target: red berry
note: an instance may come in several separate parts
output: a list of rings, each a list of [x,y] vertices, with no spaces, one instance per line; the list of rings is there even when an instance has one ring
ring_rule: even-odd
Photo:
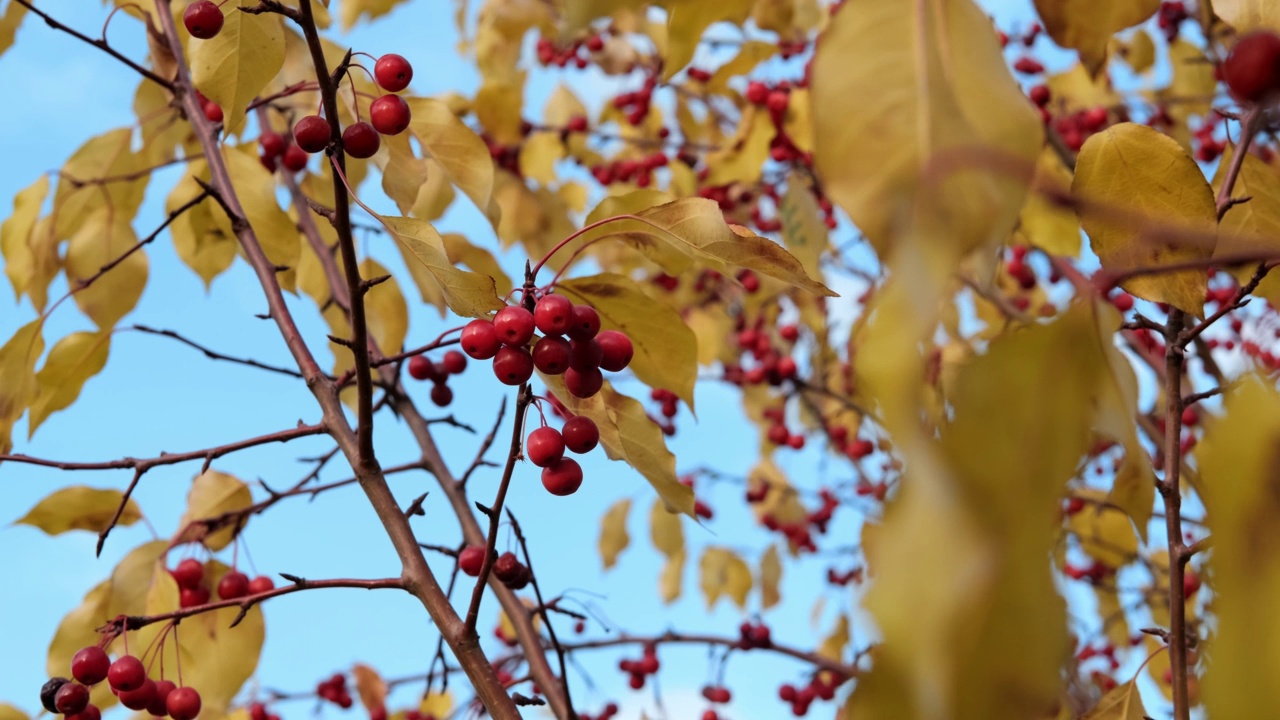
[[[145,668],[139,659],[133,656],[125,655],[113,662],[108,671],[108,681],[112,689],[118,692],[135,690],[142,686],[147,678]]]
[[[625,369],[632,359],[634,352],[632,342],[624,333],[614,330],[608,330],[599,333],[595,339],[602,351],[600,367],[606,371],[617,372]]]
[[[222,108],[218,104],[211,102],[205,102],[202,107],[203,112],[207,120],[212,123],[219,123],[223,122],[224,116]]]
[[[300,148],[307,153],[315,153],[323,151],[331,141],[332,129],[328,121],[317,115],[311,115],[301,118],[295,125],[293,131],[295,141]]]
[[[209,602],[210,596],[210,592],[208,588],[202,586],[194,590],[186,589],[185,588],[180,591],[180,607],[184,608],[198,606]]]
[[[1125,292],[1121,292],[1111,299],[1112,304],[1123,313],[1132,309],[1134,305],[1134,300],[1132,296]]]
[[[603,49],[605,44],[603,38],[599,35],[593,35],[587,39],[585,44],[587,49],[591,52],[599,52]]]
[[[520,347],[504,346],[499,350],[494,358],[493,367],[494,373],[502,383],[513,386],[520,385],[529,380],[532,375],[534,367],[532,357],[526,348]]]
[[[65,716],[65,720],[101,720],[101,711],[95,704],[89,703],[81,712],[71,715]]]
[[[1031,88],[1029,92],[1029,97],[1036,106],[1043,107],[1051,100],[1051,91],[1046,85],[1036,85]]]
[[[224,18],[218,6],[209,0],[198,0],[186,8],[183,14],[183,21],[186,28],[193,37],[200,39],[209,39],[215,37],[223,27]]]
[[[552,336],[545,336],[535,346],[532,354],[535,367],[541,372],[551,375],[561,375],[568,369],[571,357],[571,346],[570,342],[560,337]]]
[[[150,707],[156,696],[156,682],[148,677],[140,688],[128,691],[121,691],[117,695],[122,705],[132,710],[145,710]]]
[[[560,295],[547,295],[538,300],[533,314],[535,323],[538,329],[547,335],[562,335],[568,332],[573,324],[574,316],[574,307],[571,301]]]
[[[475,360],[486,360],[494,357],[502,345],[492,322],[484,319],[478,319],[470,322],[462,331],[460,344],[464,352]]]
[[[249,594],[258,594],[271,591],[275,588],[274,582],[269,576],[257,576],[249,583]]]
[[[263,133],[259,139],[259,145],[264,157],[277,157],[283,154],[287,145],[284,137],[277,133],[268,131]]]
[[[585,340],[575,340],[571,342],[571,354],[569,364],[570,368],[580,372],[586,372],[599,369],[603,355],[603,349],[595,338]]]
[[[568,334],[572,340],[588,340],[595,337],[600,328],[600,319],[598,314],[592,307],[585,305],[574,305],[573,310],[573,322]]]
[[[455,350],[450,350],[445,353],[442,363],[444,370],[451,375],[458,375],[465,371],[467,364],[466,356],[460,352]]]
[[[493,566],[492,571],[499,581],[505,584],[509,584],[518,580],[523,573],[524,567],[512,552],[504,552],[498,557]]]
[[[452,403],[453,397],[453,392],[445,383],[436,383],[433,387],[430,393],[430,397],[433,403],[439,407],[445,407]]]
[[[477,546],[468,546],[459,553],[458,560],[460,571],[474,578],[480,574],[485,556],[485,548]]]
[[[589,452],[597,446],[600,437],[598,427],[589,417],[579,415],[571,418],[564,424],[561,433],[567,449],[572,452],[582,454]]]
[[[78,651],[73,657],[71,663],[71,674],[79,682],[87,686],[96,684],[107,678],[110,665],[110,660],[106,653],[99,646],[88,646]]]
[[[769,98],[769,91],[767,87],[763,82],[753,81],[748,83],[745,95],[746,100],[750,103],[756,105],[763,105]]]
[[[542,470],[542,482],[545,488],[552,494],[558,496],[567,496],[579,489],[583,480],[583,472],[577,461],[571,458],[562,458]]]
[[[534,316],[525,308],[518,306],[508,306],[498,311],[493,320],[493,326],[499,339],[505,344],[511,346],[522,346],[528,343],[533,335],[535,324]]]
[[[789,96],[787,92],[780,90],[775,90],[770,93],[766,101],[767,107],[770,112],[775,115],[780,116],[787,110],[789,103]]]
[[[83,711],[88,704],[90,695],[89,690],[86,686],[75,682],[69,682],[62,685],[55,695],[54,704],[60,714],[71,715]]]
[[[526,457],[535,465],[545,468],[560,460],[565,452],[565,442],[560,432],[550,427],[540,427],[529,434],[525,447]]]
[[[593,396],[601,390],[603,383],[603,375],[599,369],[594,369],[583,372],[576,370],[571,367],[565,373],[565,384],[568,391],[576,397],[585,399]]]
[[[375,63],[374,74],[379,86],[388,92],[398,92],[406,88],[411,82],[413,75],[412,65],[402,56],[390,52],[380,57]]]
[[[410,111],[408,105],[399,95],[383,95],[374,100],[370,106],[369,112],[371,125],[380,133],[387,135],[396,135],[408,128],[410,121]]]
[[[188,558],[180,562],[172,572],[174,578],[180,588],[194,590],[201,586],[204,580],[205,567],[199,560]]]
[[[371,157],[376,154],[380,146],[380,136],[369,123],[361,121],[350,125],[343,131],[343,146],[348,155],[355,158],[362,159]]]
[[[147,706],[146,711],[153,716],[158,717],[165,717],[168,713],[166,703],[168,695],[177,687],[174,682],[167,680],[162,680],[154,682],[154,693],[152,702]]]
[[[408,371],[410,376],[417,380],[439,380],[440,378],[434,363],[423,355],[417,355],[410,358],[408,365]]]
[[[291,144],[286,150],[282,159],[282,163],[286,169],[292,172],[299,172],[305,169],[308,163],[308,155],[306,151],[297,144]]]
[[[220,580],[217,586],[218,596],[224,600],[230,600],[237,599],[249,593],[249,578],[243,573],[234,570],[225,574]]]
[[[1239,40],[1221,66],[1221,74],[1232,95],[1242,102],[1259,102],[1280,91],[1280,37],[1271,31],[1263,30],[1246,35]]]
[[[1181,421],[1183,425],[1192,426],[1196,425],[1198,421],[1198,414],[1194,407],[1188,407],[1183,410],[1181,417]]]
[[[171,717],[175,720],[194,720],[198,715],[201,708],[201,699],[199,694],[194,688],[186,687],[179,687],[170,692],[166,700],[166,706]]]

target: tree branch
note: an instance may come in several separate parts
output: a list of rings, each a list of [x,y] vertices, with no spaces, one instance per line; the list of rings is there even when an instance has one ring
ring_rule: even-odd
[[[570,720],[577,720],[577,714],[572,708],[572,700],[569,685],[566,666],[566,652],[557,637],[554,626],[548,614],[548,606],[543,598],[536,574],[533,570],[531,558],[525,537],[518,521],[511,510],[506,508],[507,515],[512,524],[513,531],[521,548],[525,566],[529,569],[531,581],[538,603],[538,610],[541,615],[551,643],[557,655],[560,671],[560,683],[564,693],[566,703],[570,709]]]
[[[1182,380],[1185,348],[1179,341],[1184,321],[1184,313],[1175,309],[1170,311],[1165,334],[1166,349],[1165,358],[1165,419],[1164,458],[1165,476],[1159,487],[1164,503],[1169,559],[1170,651],[1174,713],[1175,720],[1190,720],[1188,681],[1184,578],[1185,564],[1188,558],[1184,542],[1180,515],[1181,503],[1180,475],[1181,465],[1181,450]]]
[[[670,631],[663,634],[654,636],[621,635],[616,637],[572,643],[562,645],[567,652],[629,645],[696,644],[739,649],[740,638],[736,638],[699,634],[681,633]],[[787,656],[811,664],[817,669],[831,672],[843,679],[849,679],[859,674],[856,665],[847,665],[818,654],[775,643],[766,648],[754,648],[746,652],[771,652]]]
[[[173,90],[173,84],[115,50],[103,39],[93,39],[61,23],[36,7],[27,0],[13,0],[43,19],[46,24],[52,29],[64,32],[88,44],[105,52],[146,78],[169,90]]]
[[[212,350],[183,336],[172,330],[166,330],[156,329],[141,325],[135,324],[130,327],[136,331],[170,338],[202,352],[205,356],[211,359],[241,364],[274,373],[282,374],[297,378],[303,378],[302,374],[295,370],[265,364],[255,360],[232,357]]]

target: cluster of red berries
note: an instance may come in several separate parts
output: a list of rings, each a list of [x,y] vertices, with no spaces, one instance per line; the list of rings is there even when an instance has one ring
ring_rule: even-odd
[[[211,600],[211,592],[205,581],[205,565],[199,561],[188,557],[169,572],[178,585],[180,592],[180,607],[185,608],[205,604]],[[223,575],[216,588],[219,600],[232,600],[253,594],[271,591],[276,586],[269,576],[259,576],[251,580],[245,574],[235,570],[231,570]]]
[[[534,465],[543,468],[541,477],[544,486],[552,495],[565,496],[575,493],[583,481],[583,473],[580,465],[575,459],[564,457],[565,450],[578,454],[588,453],[597,446],[599,439],[599,429],[590,418],[583,416],[573,416],[566,421],[560,430],[544,425],[530,432],[525,442],[525,455]]]
[[[653,97],[653,93],[657,85],[657,75],[649,74],[645,78],[641,89],[630,92],[622,93],[614,97],[613,102],[614,107],[625,112],[627,122],[633,126],[638,126],[643,123],[649,113]]]
[[[588,398],[599,392],[603,383],[602,369],[612,372],[624,370],[633,358],[634,348],[629,338],[620,331],[600,331],[600,317],[594,309],[586,305],[575,305],[563,296],[548,294],[539,299],[532,312],[522,306],[508,306],[499,311],[492,320],[480,319],[471,321],[462,331],[461,342],[464,353],[477,360],[493,359],[493,371],[500,381],[508,385],[520,385],[529,380],[535,368],[549,375],[564,375],[566,387],[575,397]],[[528,345],[533,338],[535,328],[544,334],[530,352]]]
[[[210,0],[198,0],[187,6],[183,14],[184,25],[192,37],[205,40],[215,37],[222,29],[224,22],[224,18],[219,6]]]
[[[604,39],[601,35],[596,34],[559,47],[550,39],[543,37],[538,40],[536,46],[536,56],[539,63],[544,66],[566,67],[571,64],[580,69],[585,69],[590,61],[589,54],[601,52],[604,48]],[[581,50],[585,50],[588,55],[580,55]]]
[[[1074,580],[1086,580],[1092,585],[1099,585],[1108,578],[1114,576],[1116,569],[1097,561],[1093,561],[1087,566],[1077,566],[1069,563],[1064,566],[1063,574]]]
[[[1190,18],[1190,15],[1183,0],[1175,0],[1162,3],[1157,14],[1157,25],[1164,33],[1167,41],[1171,43],[1178,37],[1182,22]]]
[[[752,104],[766,108],[774,128],[774,135],[771,140],[769,155],[772,160],[779,163],[798,162],[803,165],[812,166],[811,154],[800,149],[785,131],[785,121],[789,106],[792,83],[784,80],[777,83],[771,87],[760,81],[753,81],[748,84],[744,97]],[[803,80],[799,85],[804,86]]]
[[[816,700],[831,701],[835,696],[835,692],[841,681],[837,678],[824,678],[828,673],[817,673],[807,685],[798,688],[791,684],[784,684],[779,687],[778,695],[781,700],[790,704],[793,715],[799,717],[806,715],[812,703]]]
[[[197,90],[195,94],[197,102],[200,106],[204,115],[209,122],[216,124],[222,122],[224,118],[223,110],[218,104],[211,101]]]
[[[712,508],[705,502],[695,496],[694,513],[696,517],[706,520],[711,520],[714,515]],[[692,475],[686,475],[680,478],[679,482],[692,490],[695,489],[695,477]]]
[[[780,325],[777,330],[777,343],[771,333],[765,330],[763,316],[750,327],[745,326],[745,318],[740,317],[738,321],[739,327],[735,337],[736,346],[743,352],[744,359],[749,356],[753,362],[752,368],[745,368],[743,363],[725,365],[724,380],[738,386],[766,384],[776,387],[787,381],[796,379],[798,366],[790,352],[799,338],[799,327],[793,324]],[[791,436],[785,429],[781,407],[766,412],[766,417],[775,423],[769,430],[769,439],[777,445],[788,445],[799,450],[804,444],[803,436]]]
[[[290,172],[300,172],[306,168],[308,161],[308,154],[299,147],[296,143],[286,140],[284,136],[271,131],[264,131],[259,138],[260,162],[270,172],[275,172],[278,166],[282,166]]]
[[[1215,111],[1203,117],[1200,125],[1192,135],[1192,144],[1195,149],[1195,158],[1201,162],[1212,162],[1217,159],[1227,147],[1228,141],[1226,137],[1218,138],[1218,131],[1223,125],[1223,117]]]
[[[515,590],[524,589],[533,580],[532,571],[511,552],[504,552],[494,561],[492,572],[497,579],[509,588]],[[462,549],[458,556],[459,569],[468,576],[478,577],[482,569],[486,551],[484,546],[471,545]]]
[[[616,182],[634,182],[637,187],[644,188],[651,186],[653,179],[653,172],[668,165],[670,161],[666,153],[659,150],[640,158],[623,158],[592,166],[591,173],[595,180],[604,186]],[[659,132],[660,138],[670,131],[663,127]]]
[[[380,135],[396,136],[408,128],[411,118],[410,108],[404,99],[395,94],[408,86],[413,76],[412,65],[403,57],[396,54],[385,54],[375,62],[374,77],[379,87],[386,92],[372,101],[369,110],[369,122],[359,121],[348,126],[342,133],[342,147],[350,157],[362,159],[372,157],[380,149]],[[300,119],[292,130],[298,146],[307,153],[314,154],[325,150],[331,141],[333,131],[328,120],[317,115],[309,115]]]
[[[265,705],[259,702],[250,703],[249,710],[250,720],[281,720],[280,715],[270,712]]]
[[[1096,658],[1104,659],[1109,666],[1109,670],[1113,672],[1119,668],[1120,664],[1116,657],[1116,649],[1114,645],[1108,643],[1100,647],[1095,647],[1090,645],[1086,645],[1079,650],[1076,655],[1077,661],[1082,664]]]
[[[434,383],[430,395],[434,404],[441,407],[448,406],[452,401],[454,392],[447,386],[448,376],[458,375],[465,371],[467,364],[466,356],[455,350],[446,351],[441,362],[434,362],[423,355],[412,356],[408,363],[408,374],[416,380],[429,380]]]
[[[739,626],[739,639],[736,645],[739,649],[745,650],[756,649],[767,649],[773,647],[770,628],[762,622],[743,621]]]
[[[146,712],[155,717],[170,717],[174,720],[192,720],[199,714],[201,703],[200,695],[194,688],[177,686],[169,680],[154,680],[148,677],[146,669],[138,658],[126,654],[113,662],[99,645],[82,648],[73,656],[70,670],[74,680],[58,677],[50,680],[41,688],[41,703],[48,711],[66,716],[70,720],[100,720],[101,714],[99,708],[90,703],[90,687],[106,679],[111,690],[127,709]]]
[[[853,568],[842,573],[830,567],[827,568],[826,577],[828,583],[834,586],[841,587],[846,586],[851,583],[857,584],[862,582],[864,575],[864,568],[860,567]]]
[[[664,434],[669,437],[675,435],[676,429],[674,418],[678,411],[678,396],[672,391],[660,388],[651,389],[650,397],[653,401],[659,403],[659,412],[662,417],[656,417],[650,413],[649,418],[661,428]]]
[[[629,675],[629,686],[634,690],[640,690],[645,686],[647,676],[656,675],[660,668],[660,663],[657,656],[657,648],[655,644],[649,643],[644,646],[642,657],[638,660],[624,659],[620,660],[618,664],[619,669]]]
[[[819,491],[821,505],[818,509],[807,512],[805,517],[802,521],[782,523],[772,513],[762,516],[761,523],[767,530],[781,534],[797,551],[817,552],[817,547],[813,536],[815,531],[819,534],[825,534],[835,511],[841,503],[828,488],[823,488]],[[876,497],[883,500],[884,489]]]
[[[330,702],[344,709],[352,708],[353,700],[347,688],[346,677],[340,673],[336,673],[329,678],[318,683],[316,691],[317,696],[323,700]]]
[[[588,713],[580,711],[576,713],[580,720],[611,720],[616,716],[619,711],[618,704],[611,702],[606,704],[598,715],[592,715]]]

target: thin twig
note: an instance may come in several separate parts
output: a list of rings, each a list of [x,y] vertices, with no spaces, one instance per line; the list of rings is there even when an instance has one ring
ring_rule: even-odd
[[[220,353],[187,338],[172,330],[156,329],[134,323],[130,329],[145,333],[170,338],[202,352],[207,357],[214,360],[230,362],[292,377],[301,378],[302,374],[295,370],[266,364],[252,359],[234,357]]]
[[[46,24],[52,29],[64,32],[88,44],[105,52],[148,79],[167,89],[172,90],[173,84],[115,50],[103,39],[97,39],[91,38],[65,25],[34,6],[29,0],[13,0],[43,19]]]

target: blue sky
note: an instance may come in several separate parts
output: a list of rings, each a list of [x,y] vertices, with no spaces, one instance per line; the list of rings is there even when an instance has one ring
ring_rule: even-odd
[[[200,354],[160,338],[124,331],[114,337],[107,371],[90,382],[73,410],[53,415],[29,443],[24,422],[14,431],[19,452],[67,460],[93,460],[200,448],[316,420],[315,404],[300,383],[203,358]],[[595,452],[584,464],[588,480],[570,499],[548,497],[531,468],[520,468],[508,502],[526,527],[543,587],[590,601],[616,626],[638,634],[675,628],[733,635],[742,616],[727,603],[706,614],[691,566],[685,574],[685,598],[669,609],[655,599],[660,558],[649,548],[646,520],[653,493],[635,473]],[[94,536],[79,532],[50,539],[32,528],[6,526],[42,497],[65,484],[123,487],[126,473],[70,474],[6,463],[0,474],[0,575],[7,583],[0,604],[8,621],[0,667],[0,699],[35,712],[48,641],[61,617],[132,548],[152,536],[144,523],[113,532],[101,559],[93,557]],[[128,70],[82,44],[28,20],[15,47],[0,59],[0,94],[14,104],[0,119],[7,168],[0,176],[0,218],[9,213],[8,199],[43,173],[56,169],[88,136],[135,122],[130,106],[137,80]],[[255,681],[272,688],[301,690],[356,661],[368,662],[390,677],[424,671],[437,639],[419,605],[407,594],[334,591],[296,594],[267,604],[268,640]],[[256,571],[316,577],[383,577],[399,571],[389,544],[363,498],[354,489],[282,504],[251,523],[245,535]],[[179,262],[166,234],[148,249],[152,277],[137,309],[123,322],[177,329],[224,352],[288,366],[289,360],[274,326],[252,317],[264,309],[260,290],[243,262],[216,280],[206,295],[198,278]],[[456,55],[451,3],[419,0],[342,38],[358,50],[402,53],[418,67],[412,88],[420,94],[474,90],[477,74]],[[671,445],[683,470],[709,464],[729,473],[745,475],[755,456],[738,448],[741,437],[753,437],[734,395],[710,385],[699,390],[700,423],[683,414]],[[777,636],[811,647],[852,595],[825,587],[821,561],[787,565],[783,604],[764,615]],[[726,715],[735,719],[777,717],[786,710],[772,695],[779,682],[800,680],[800,664],[736,655],[729,668],[737,696]],[[752,563],[769,538],[751,527],[735,487],[702,489],[718,514],[705,528],[686,524],[690,545],[723,544],[743,549]],[[618,655],[603,652],[583,656],[596,690],[573,671],[578,708],[594,711],[608,698],[622,701],[625,719],[656,713],[652,695],[624,690],[625,677],[612,668]],[[244,452],[214,463],[218,470],[280,486],[307,472],[295,459],[328,449],[321,439]],[[711,671],[704,650],[664,650],[663,696],[670,718],[687,718],[706,707],[696,695]],[[156,469],[145,477],[135,496],[161,537],[172,534],[195,464]],[[594,547],[603,510],[622,496],[635,499],[630,528],[634,544],[611,573],[602,573]],[[462,398],[451,410],[478,428],[492,423],[500,391],[484,367],[474,366],[454,390]],[[841,467],[807,452],[779,455],[782,466],[809,487],[841,477]],[[106,10],[83,0],[41,0],[40,7],[93,36]],[[417,523],[422,540],[452,545],[458,539],[450,510],[433,495]],[[412,460],[417,452],[404,429],[385,414],[377,425],[383,465]],[[491,242],[493,233],[463,198],[439,224],[441,230],[465,232],[476,242]],[[177,172],[156,173],[135,229],[150,233]],[[444,427],[437,434],[453,467],[466,467],[478,439]],[[414,306],[408,344],[425,343],[450,325],[429,309]],[[139,25],[121,16],[112,27],[111,40],[134,58],[143,55]],[[50,341],[91,324],[68,303],[51,318],[45,335]],[[29,304],[12,305],[6,288],[0,292],[0,338],[33,317]],[[309,300],[291,300],[295,315],[322,355],[325,330]],[[984,2],[1004,28],[1030,21],[1029,1]],[[559,76],[536,74],[526,105],[535,113]],[[405,502],[432,485],[421,473],[392,480]],[[597,76],[579,88],[596,102],[626,83]],[[394,269],[401,269],[396,252],[376,238],[368,242],[371,254]],[[498,474],[493,471],[476,476],[475,498],[491,498]],[[839,545],[857,541],[850,512],[835,525]],[[285,720],[314,711],[305,701],[284,707]],[[815,629],[809,618],[818,597],[826,598]],[[492,622],[495,605],[486,602],[484,620]],[[523,259],[509,254],[503,263],[516,268]],[[829,716],[832,705],[815,707],[816,716]],[[324,478],[344,477],[336,463]],[[395,697],[409,703],[416,687]],[[425,408],[427,386],[416,387]]]

